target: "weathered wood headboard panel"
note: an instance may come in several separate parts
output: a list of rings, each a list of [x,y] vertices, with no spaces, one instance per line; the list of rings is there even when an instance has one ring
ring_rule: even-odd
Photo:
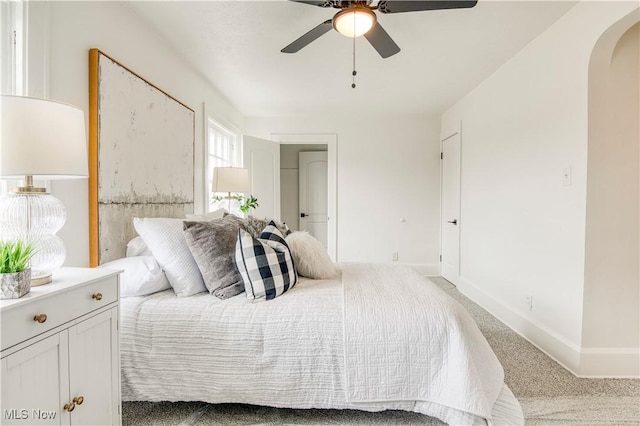
[[[94,266],[125,256],[126,243],[136,235],[132,221],[133,217],[181,217],[194,211],[194,155],[195,115],[193,110],[97,49],[90,49],[89,64],[90,89],[89,100],[89,187],[90,265]]]

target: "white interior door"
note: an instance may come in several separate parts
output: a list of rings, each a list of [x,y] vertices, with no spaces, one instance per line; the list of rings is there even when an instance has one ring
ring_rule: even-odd
[[[329,255],[333,261],[339,261],[338,254],[338,231],[337,196],[338,192],[337,163],[337,147],[338,145],[337,134],[323,134],[303,133],[294,134],[290,133],[284,134],[279,134],[275,133],[271,135],[272,139],[282,144],[322,144],[327,146],[328,164],[328,237],[328,251]]]
[[[299,152],[299,210],[300,214],[299,223],[299,229],[308,232],[320,241],[327,248],[328,190],[328,156],[326,151],[324,152]]]
[[[251,194],[257,198],[259,206],[258,208],[249,212],[254,216],[261,218],[265,217],[270,218],[280,219],[280,147],[278,143],[254,137],[243,135],[243,167],[249,169],[251,186]]]
[[[459,276],[460,248],[460,131],[442,140],[442,197],[441,228],[442,232],[441,261],[442,276],[456,285]]]

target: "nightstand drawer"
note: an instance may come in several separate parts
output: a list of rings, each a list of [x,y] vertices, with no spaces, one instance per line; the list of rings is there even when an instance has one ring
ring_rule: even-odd
[[[20,305],[2,312],[1,337],[2,350],[24,341],[74,319],[118,300],[118,276],[110,276],[98,280],[75,286],[64,291],[56,292],[49,297],[43,298],[36,298]]]

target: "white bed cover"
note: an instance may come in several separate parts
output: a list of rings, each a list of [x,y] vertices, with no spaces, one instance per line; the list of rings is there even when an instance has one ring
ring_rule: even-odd
[[[180,299],[170,290],[143,297],[126,298],[121,301],[121,352],[123,400],[229,402],[292,408],[356,409],[370,411],[393,409],[420,412],[453,424],[497,424],[523,424],[522,412],[512,393],[503,384],[502,369],[479,331],[464,309],[436,286],[407,268],[366,264],[342,264],[342,279],[316,281],[305,279],[285,294],[271,301],[251,303],[242,295],[224,301],[205,293]],[[396,340],[394,345],[384,344],[385,350],[374,350],[383,334]],[[417,326],[425,321],[429,323],[427,332],[420,332]],[[410,339],[402,343],[394,337],[401,334]],[[452,310],[456,326],[450,324]],[[343,308],[343,300],[352,307]],[[392,316],[403,320],[391,322]],[[407,349],[393,349],[401,344]],[[419,343],[425,337],[426,346]]]

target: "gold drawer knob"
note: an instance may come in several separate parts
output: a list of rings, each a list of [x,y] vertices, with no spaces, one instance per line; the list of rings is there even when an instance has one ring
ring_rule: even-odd
[[[44,323],[47,319],[47,315],[45,314],[38,314],[40,315],[35,315],[33,319],[37,322],[40,323]]]
[[[84,397],[82,396],[78,396],[73,399],[73,403],[75,403],[77,405],[81,405],[83,403],[84,399]]]
[[[63,408],[65,411],[72,412],[74,410],[75,406],[75,405],[72,401],[71,403],[65,404]]]
[[[102,299],[103,295],[99,292],[94,294],[93,293],[92,298],[98,301],[100,301]]]

